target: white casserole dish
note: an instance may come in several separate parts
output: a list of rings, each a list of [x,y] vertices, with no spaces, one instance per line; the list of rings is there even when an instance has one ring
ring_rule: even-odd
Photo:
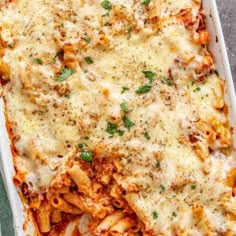
[[[208,29],[211,35],[211,42],[209,47],[211,52],[213,53],[217,69],[221,77],[226,80],[226,96],[225,98],[229,106],[230,114],[230,120],[231,124],[235,129],[236,121],[236,99],[233,81],[230,69],[227,53],[222,31],[219,17],[216,5],[215,0],[203,0],[203,7],[205,11],[207,17],[207,21]],[[0,143],[0,168],[4,181],[13,214],[13,218],[15,235],[19,236],[28,235],[34,235],[34,231],[33,224],[28,223],[24,232],[23,227],[24,223],[27,216],[26,209],[24,209],[22,203],[15,187],[12,181],[12,178],[14,174],[14,168],[13,164],[12,157],[8,135],[6,130],[5,123],[3,104],[2,98],[0,100],[0,136],[1,134]],[[234,135],[234,143],[236,146],[236,139]]]

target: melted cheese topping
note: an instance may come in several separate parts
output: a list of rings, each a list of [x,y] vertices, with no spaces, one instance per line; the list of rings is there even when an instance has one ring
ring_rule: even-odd
[[[2,8],[0,15],[1,37],[7,46],[2,60],[10,67],[10,82],[4,86],[4,97],[6,101],[7,116],[12,125],[13,133],[17,138],[15,143],[18,153],[15,163],[16,169],[26,175],[24,180],[33,191],[46,191],[55,175],[62,170],[71,147],[86,142],[91,150],[100,145],[105,147],[104,155],[110,156],[115,150],[118,154],[121,167],[119,171],[121,178],[116,181],[128,192],[131,184],[138,186],[136,214],[144,221],[147,228],[153,230],[156,235],[174,235],[172,226],[179,225],[191,235],[202,235],[206,233],[198,226],[191,209],[197,204],[202,206],[208,219],[213,235],[230,229],[236,234],[234,223],[227,219],[225,210],[220,203],[221,196],[233,191],[223,183],[230,169],[235,166],[235,160],[229,152],[222,152],[222,148],[229,148],[217,143],[212,143],[210,156],[204,161],[199,158],[188,138],[190,134],[199,133],[199,139],[204,139],[204,131],[194,126],[198,119],[208,123],[210,118],[227,125],[227,115],[213,106],[216,98],[215,86],[220,80],[216,74],[206,73],[203,81],[197,79],[196,71],[207,52],[205,48],[193,41],[191,32],[187,29],[182,21],[175,16],[181,9],[191,8],[196,15],[201,2],[189,0],[173,1],[160,0],[160,9],[156,9],[152,1],[150,5],[159,15],[158,29],[145,23],[148,16],[145,6],[126,0],[112,0],[113,8],[109,15],[101,17],[108,12],[102,8],[100,1],[74,1],[20,0]],[[62,82],[56,81],[56,77],[64,66],[60,54],[66,44],[73,45],[75,72]],[[150,83],[142,71],[151,71],[155,73],[150,89],[147,93],[136,94],[137,89]],[[116,133],[113,137],[106,131],[108,122],[115,124],[124,133],[121,137]],[[135,124],[128,129],[122,119],[125,115]],[[130,112],[126,114],[119,108],[122,102],[127,102]],[[43,61],[42,65],[35,63],[35,57]],[[120,18],[113,10],[125,15]],[[93,62],[85,62],[88,56]],[[89,38],[89,42],[85,42],[85,37]],[[153,216],[155,211],[158,217]]]

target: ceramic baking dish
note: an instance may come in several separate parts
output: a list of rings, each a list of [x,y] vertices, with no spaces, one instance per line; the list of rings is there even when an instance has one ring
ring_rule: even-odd
[[[4,181],[6,189],[12,210],[13,214],[13,218],[15,235],[19,236],[30,235],[34,235],[34,227],[27,214],[27,209],[24,208],[20,199],[20,197],[12,181],[12,178],[14,174],[14,168],[13,164],[12,157],[9,140],[5,125],[4,111],[3,106],[3,102],[0,98],[0,168]],[[229,64],[226,48],[219,17],[215,0],[203,0],[203,7],[205,11],[207,18],[208,31],[210,32],[211,36],[211,41],[209,47],[210,50],[213,54],[217,69],[221,77],[226,80],[226,94],[225,98],[230,110],[230,120],[231,124],[235,129],[236,119],[236,100],[234,86]],[[235,138],[234,136],[234,143],[236,147]]]

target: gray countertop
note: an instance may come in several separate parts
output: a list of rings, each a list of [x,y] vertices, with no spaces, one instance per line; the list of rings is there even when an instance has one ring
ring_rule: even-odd
[[[230,62],[232,73],[235,85],[236,85],[236,0],[216,0],[219,10],[222,26],[223,30],[228,51]],[[2,179],[0,174],[0,190],[1,194],[0,203],[0,236],[2,231],[2,236],[13,236],[12,223],[10,208],[4,189]]]
[[[216,0],[218,7],[219,12],[224,35],[228,52],[231,68],[232,73],[234,81],[235,87],[236,89],[236,1],[234,0]]]

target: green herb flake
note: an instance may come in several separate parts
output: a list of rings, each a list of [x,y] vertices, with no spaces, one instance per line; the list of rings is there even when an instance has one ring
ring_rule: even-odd
[[[127,31],[128,33],[128,38],[127,39],[129,40],[131,38],[132,26],[129,26]]]
[[[116,132],[119,136],[123,136],[124,132],[123,130],[118,129],[117,125],[110,122],[108,122],[107,125],[106,132],[112,135],[109,137],[112,138]]]
[[[126,113],[127,113],[131,110],[129,110],[127,102],[122,102],[120,105],[122,111]]]
[[[124,92],[129,90],[129,88],[124,86],[123,86],[121,91],[122,95]]]
[[[66,94],[64,97],[68,99],[70,99],[70,94]]]
[[[145,132],[144,135],[147,140],[150,140],[150,136],[148,132]]]
[[[87,45],[88,44],[90,43],[90,38],[86,36],[86,37],[83,38]]]
[[[157,160],[156,165],[156,166],[159,170],[161,167],[160,161]]]
[[[119,129],[117,129],[117,133],[119,136],[123,136],[124,135],[124,131]]]
[[[89,146],[85,143],[80,143],[79,145],[78,143],[78,147],[81,149],[83,149]]]
[[[85,140],[89,140],[89,136],[85,136],[84,138]]]
[[[150,91],[152,87],[150,84],[147,84],[141,87],[135,91],[137,95],[138,94],[142,94],[146,93]]]
[[[69,77],[75,73],[75,70],[67,68],[63,68],[61,71],[59,76],[57,78],[56,76],[56,81],[63,81],[67,79]]]
[[[219,77],[220,76],[218,71],[216,70],[215,69],[215,74]]]
[[[124,123],[125,127],[129,129],[130,128],[135,125],[127,116],[125,116],[122,118]]]
[[[35,58],[34,57],[33,62],[37,64],[42,65],[44,64],[42,60],[39,58]]]
[[[196,189],[196,185],[191,185],[191,189],[194,190]]]
[[[114,135],[116,133],[117,129],[117,125],[114,124],[110,122],[108,122],[107,125],[106,132],[107,132],[112,135]]]
[[[152,213],[153,219],[157,219],[158,217],[158,213],[155,211]]]
[[[52,57],[52,61],[55,65],[56,62],[56,59],[58,55],[58,54],[57,52],[53,58]]]
[[[198,87],[194,89],[193,92],[197,92],[202,90],[200,89],[202,88]]]
[[[142,4],[148,6],[146,5],[150,5],[148,4],[152,1],[150,0],[144,0],[142,3]]]
[[[165,187],[161,184],[160,183],[160,187],[162,191],[165,191]]]
[[[150,80],[152,80],[156,74],[155,72],[149,71],[142,71],[142,73],[146,76],[144,77]]]
[[[162,78],[161,81],[162,83],[168,86],[171,86],[172,85],[171,81],[167,80],[169,79]]]
[[[105,26],[109,26],[109,22],[107,22],[103,25]]]
[[[88,151],[84,152],[83,151],[80,155],[81,159],[84,161],[88,162],[92,162],[92,152]]]
[[[93,61],[91,57],[86,57],[84,58],[87,63],[89,64],[93,64]]]
[[[177,214],[174,212],[172,212],[172,216],[175,217],[177,217]]]
[[[106,13],[101,16],[103,17],[107,17],[105,16],[109,17],[109,12]],[[108,24],[105,26],[109,25],[109,22],[105,23]]]
[[[101,2],[102,9],[103,8],[106,10],[110,11],[112,8],[112,3],[110,1],[106,0],[105,0]]]

